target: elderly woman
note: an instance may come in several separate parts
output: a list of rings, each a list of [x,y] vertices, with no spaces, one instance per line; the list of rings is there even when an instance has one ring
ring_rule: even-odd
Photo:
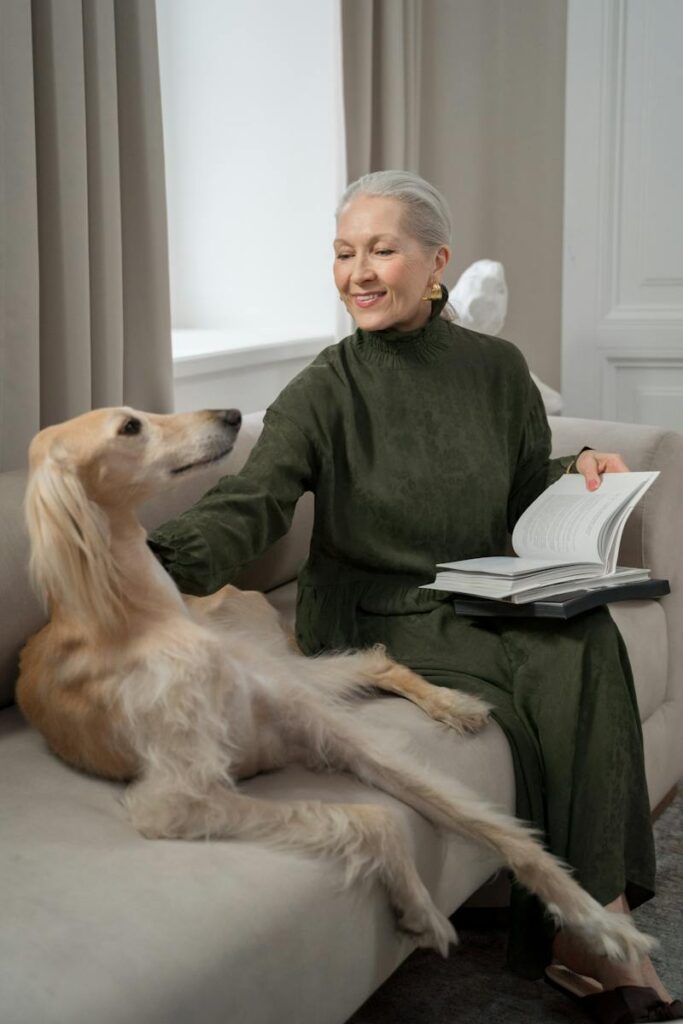
[[[585,450],[576,458],[549,459],[550,433],[541,399],[520,352],[510,343],[467,330],[450,322],[442,274],[449,260],[450,221],[445,199],[423,179],[405,172],[387,171],[365,176],[345,190],[338,209],[334,275],[339,294],[358,326],[354,334],[325,350],[288,385],[266,412],[262,433],[241,473],[223,478],[195,506],[154,533],[149,542],[182,591],[200,595],[219,589],[288,530],[297,499],[307,489],[316,493],[315,518],[309,558],[299,577],[296,631],[303,653],[384,643],[392,655],[432,682],[482,696],[508,737],[514,756],[518,815],[543,829],[549,848],[572,865],[582,885],[602,903],[621,913],[654,895],[654,858],[639,719],[629,661],[620,635],[605,607],[560,625],[544,620],[480,620],[456,615],[450,594],[417,588],[433,580],[436,561],[503,553],[508,532],[526,507],[563,472],[580,472],[591,489],[600,486],[600,473],[627,469],[618,455]],[[588,956],[560,935],[550,934],[541,909],[525,891],[514,892],[509,962],[517,971],[537,977],[552,958],[611,989],[622,985],[653,986],[649,999],[670,1001],[649,961],[632,970]]]

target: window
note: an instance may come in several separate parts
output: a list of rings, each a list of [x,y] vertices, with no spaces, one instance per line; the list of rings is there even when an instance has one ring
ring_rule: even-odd
[[[322,347],[337,335],[340,306],[332,280],[333,213],[343,186],[341,92],[338,0],[263,0],[257,5],[220,0],[157,0],[157,8],[166,165],[174,355],[231,350],[233,346],[259,346],[318,339]]]

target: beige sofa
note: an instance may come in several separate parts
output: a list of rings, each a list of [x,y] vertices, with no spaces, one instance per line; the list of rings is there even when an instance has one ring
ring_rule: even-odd
[[[341,891],[338,865],[235,841],[195,843],[147,841],[132,831],[120,802],[121,787],[76,773],[55,759],[13,706],[0,712],[0,868],[3,885],[0,919],[0,999],[3,1024],[186,1024],[342,1024],[411,950],[411,942],[397,932],[384,894],[377,886]],[[622,546],[622,564],[648,564],[656,575],[670,578],[673,593],[661,601],[613,605],[613,613],[631,653],[644,727],[647,773],[654,808],[683,774],[683,561],[679,512],[683,504],[683,436],[662,429],[601,422],[552,419],[556,455],[577,451],[583,444],[622,452],[632,469],[659,469],[663,472],[629,522]],[[254,795],[376,801],[392,805],[406,826],[421,873],[440,906],[450,914],[492,875],[495,859],[461,839],[443,839],[416,813],[344,776],[316,776],[296,767],[248,781],[244,788]],[[460,739],[399,698],[383,698],[366,702],[357,713],[380,723],[424,762],[460,777],[490,800],[509,809],[515,807],[511,757],[501,730],[492,722],[480,735]],[[41,625],[43,615],[26,582],[27,545],[21,517],[24,474],[0,475],[0,599],[1,603],[0,684],[4,705],[11,703],[18,651],[26,636]],[[245,574],[241,584],[263,589],[286,616],[293,616],[296,571],[306,552],[313,506],[309,494],[300,502],[291,532]],[[180,510],[211,484],[206,476],[144,511],[149,527]],[[229,472],[239,468],[260,430],[260,415],[247,416]]]

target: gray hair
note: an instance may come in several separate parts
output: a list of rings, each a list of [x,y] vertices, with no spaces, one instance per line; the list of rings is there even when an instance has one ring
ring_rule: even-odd
[[[337,218],[346,205],[357,196],[371,196],[397,199],[402,205],[404,213],[403,222],[406,231],[428,252],[434,250],[443,245],[450,245],[451,235],[451,215],[447,201],[435,187],[418,175],[405,170],[384,170],[370,173],[362,176],[347,187],[340,200],[336,212]],[[455,311],[448,303],[441,313],[442,318],[450,320],[455,319]]]
[[[434,186],[416,174],[401,170],[386,170],[366,174],[348,186],[342,196],[336,211],[337,216],[352,199],[360,195],[395,198],[404,205],[405,230],[427,250],[435,249],[442,245],[449,245],[451,237],[451,214],[446,200]]]

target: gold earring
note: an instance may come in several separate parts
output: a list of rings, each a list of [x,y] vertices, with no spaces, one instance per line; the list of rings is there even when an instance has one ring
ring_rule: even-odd
[[[441,285],[436,279],[432,284],[432,285],[429,291],[422,297],[422,301],[437,301],[441,299],[442,293]]]

